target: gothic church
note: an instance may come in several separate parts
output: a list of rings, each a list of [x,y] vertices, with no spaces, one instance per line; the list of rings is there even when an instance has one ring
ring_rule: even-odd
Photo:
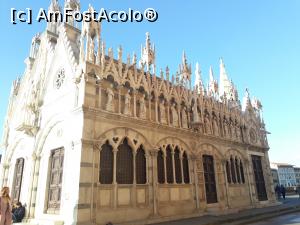
[[[212,68],[209,73],[209,85],[203,85],[200,66],[196,64],[195,75],[195,85],[191,83],[193,71],[184,53],[177,72],[173,76],[167,67],[157,74],[156,63],[156,52],[148,33],[138,61],[136,54],[123,61],[123,50],[120,46],[115,54],[111,47],[107,49],[101,35],[101,24],[96,22],[82,23],[81,27],[72,20],[67,23],[48,23],[45,31],[33,38],[29,57],[25,60],[26,68],[23,76],[12,84],[2,143],[4,150],[1,166],[0,186],[10,186],[12,199],[26,204],[26,216],[24,220],[30,224],[101,225],[110,222],[114,223],[141,224],[211,214],[215,215],[244,209],[268,206],[276,203],[269,164],[267,134],[262,116],[262,106],[259,100],[250,97],[248,89],[241,103],[236,87],[228,77],[224,63],[220,59],[220,81],[215,80]],[[78,0],[65,0],[65,7],[77,10],[81,8]],[[52,0],[49,11],[56,12],[62,10],[57,0]],[[90,6],[89,11],[95,10]]]

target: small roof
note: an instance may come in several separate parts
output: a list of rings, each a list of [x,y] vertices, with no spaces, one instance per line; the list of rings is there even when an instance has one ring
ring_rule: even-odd
[[[273,164],[274,167],[273,168],[277,166],[278,167],[294,167],[294,165],[286,163],[273,163],[275,162],[271,163],[271,168]]]

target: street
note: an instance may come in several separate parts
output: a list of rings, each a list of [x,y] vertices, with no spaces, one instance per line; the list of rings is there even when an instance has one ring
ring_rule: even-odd
[[[294,213],[281,216],[270,219],[260,222],[255,222],[247,225],[300,225],[300,212],[296,213]]]
[[[278,216],[277,217],[274,213],[274,217],[269,219],[261,219],[264,221],[259,221],[251,223],[249,219],[249,221],[242,221],[242,217],[249,215],[257,215],[262,214],[266,215],[277,209],[282,210],[288,207],[294,207],[299,206],[300,200],[298,195],[288,195],[284,201],[282,198],[278,200],[284,204],[278,206],[267,208],[262,208],[252,209],[241,211],[236,214],[231,214],[217,217],[208,215],[200,217],[190,218],[179,220],[164,222],[156,224],[159,225],[195,225],[218,224],[239,224],[239,219],[242,225],[246,223],[254,225],[259,225],[259,224],[263,225],[267,224],[274,225],[272,224],[279,225],[295,225],[300,224],[300,212],[296,212],[289,214]],[[235,220],[229,222],[225,220],[229,218],[233,218]]]

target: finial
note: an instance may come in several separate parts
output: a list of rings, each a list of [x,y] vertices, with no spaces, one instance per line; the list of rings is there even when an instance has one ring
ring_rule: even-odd
[[[212,66],[210,66],[209,73],[209,77],[210,81],[213,81],[214,79]]]

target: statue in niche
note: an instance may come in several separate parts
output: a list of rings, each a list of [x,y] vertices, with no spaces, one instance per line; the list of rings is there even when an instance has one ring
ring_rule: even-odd
[[[236,125],[234,124],[232,124],[232,138],[235,140],[237,140],[237,132]]]
[[[146,110],[145,99],[145,95],[141,95],[143,96],[139,99],[139,105],[140,103],[139,110],[139,117],[143,119],[146,119]]]
[[[160,120],[162,121],[159,121],[163,124],[167,124],[166,117],[165,108],[164,104],[165,102],[166,101],[162,100],[159,105],[160,111]]]
[[[224,128],[224,137],[227,138],[229,137],[229,133],[228,126],[226,119],[225,118],[223,122]]]
[[[241,141],[241,130],[238,124],[236,126],[236,130],[237,140],[240,141]]]
[[[234,140],[234,130],[233,123],[232,120],[229,124],[229,133],[230,137],[228,138],[233,138]]]
[[[123,114],[124,113],[126,115],[131,115],[131,100],[130,91],[129,89],[125,95],[124,108]]]
[[[175,107],[175,103],[173,103],[171,107],[172,119],[173,120],[172,123],[174,127],[178,127],[178,115],[177,111]]]
[[[217,123],[217,119],[218,118],[214,117],[213,122],[213,132],[215,136],[219,136],[219,128]]]
[[[209,115],[207,114],[206,114],[204,119],[204,123],[205,129],[206,134],[211,134],[211,130],[210,123]]]
[[[198,123],[199,121],[199,116],[197,107],[197,103],[196,100],[195,100],[192,111],[193,111],[193,121],[194,123]]]
[[[187,109],[186,106],[184,106],[181,112],[182,116],[182,128],[188,129],[188,120],[186,110]]]
[[[114,103],[113,101],[114,97],[114,93],[112,89],[113,87],[112,83],[109,88],[108,86],[106,91],[107,95],[107,99],[106,110],[109,111],[113,112],[114,110]]]

